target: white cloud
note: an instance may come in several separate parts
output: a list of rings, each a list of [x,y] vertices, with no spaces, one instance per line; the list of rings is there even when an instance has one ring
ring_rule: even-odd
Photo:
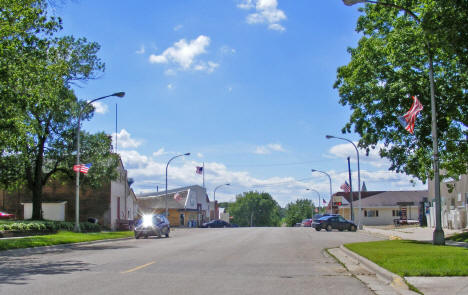
[[[103,114],[107,113],[108,109],[108,106],[105,104],[99,101],[95,101],[97,102],[93,102],[92,104],[95,109],[95,112],[98,114]]]
[[[137,54],[141,54],[140,55],[145,53],[145,49],[144,45],[141,45],[140,49],[134,52]]]
[[[249,10],[255,8],[256,12],[249,14],[246,18],[246,22],[250,24],[267,24],[269,29],[279,31],[283,31],[286,29],[279,23],[286,19],[286,14],[282,10],[278,9],[278,4],[277,0],[244,0],[239,4],[237,6],[242,9]]]
[[[122,129],[117,135],[117,141],[118,147],[123,148],[136,148],[141,145],[142,141],[132,139],[130,134],[126,129]],[[115,133],[112,134],[113,140],[114,143],[115,141]]]
[[[175,42],[173,46],[168,48],[160,55],[151,54],[149,58],[150,63],[177,65],[180,70],[195,70],[211,72],[220,65],[210,61],[206,62],[197,60],[198,56],[207,52],[206,50],[211,41],[208,36],[200,35],[195,39],[188,42],[184,39]],[[172,74],[176,69],[172,69]]]
[[[167,88],[171,90],[172,89],[174,88],[173,84],[171,83],[170,82],[167,86]]]
[[[159,149],[151,155],[155,156],[153,157],[157,157],[165,154],[168,152],[165,152],[164,148],[161,148]]]
[[[174,31],[178,31],[183,28],[183,25],[179,24],[180,25],[176,25],[173,29]]]
[[[269,154],[273,152],[285,152],[285,150],[282,146],[281,144],[266,144],[268,145],[258,146],[256,147],[254,153],[259,154]]]
[[[317,194],[306,190],[306,188],[312,188],[319,191],[322,199],[329,200],[329,179],[320,173],[310,173],[299,179],[290,176],[272,177],[264,179],[256,178],[246,171],[236,171],[228,169],[224,164],[215,162],[205,162],[205,181],[210,199],[212,198],[212,190],[218,185],[231,182],[231,186],[218,190],[215,197],[219,201],[233,201],[236,194],[252,190],[262,191],[270,193],[277,202],[282,206],[299,198],[310,198],[316,203],[318,199]],[[135,179],[133,186],[134,190],[138,193],[154,191],[157,185],[164,190],[166,164],[169,156],[156,159],[142,155],[135,151],[120,151],[126,169],[128,169],[129,176]],[[410,183],[411,177],[382,170],[375,171],[361,170],[361,181],[365,181],[368,190],[408,190],[427,189],[427,185],[417,182],[414,188]],[[201,162],[194,161],[187,157],[182,157],[170,163],[168,177],[168,185],[169,189],[176,187],[198,184],[202,185],[202,177],[195,173],[195,166],[202,166]],[[341,191],[339,187],[348,177],[348,172],[326,171],[331,176],[333,193]],[[357,187],[357,173],[353,171],[353,185]],[[154,155],[167,155],[161,147]]]
[[[198,153],[196,154],[198,158],[202,158],[205,156],[201,153]]]
[[[381,158],[379,154],[379,150],[384,147],[382,144],[378,144],[375,149],[371,149],[368,156],[366,156],[366,150],[358,148],[359,152],[360,162],[362,164],[368,164],[380,168],[389,167],[390,163],[387,159]],[[352,162],[357,162],[357,158],[356,149],[352,145],[348,143],[339,144],[332,147],[329,151],[327,157],[336,158],[341,158],[346,159],[349,155]],[[357,146],[357,142],[353,143]]]

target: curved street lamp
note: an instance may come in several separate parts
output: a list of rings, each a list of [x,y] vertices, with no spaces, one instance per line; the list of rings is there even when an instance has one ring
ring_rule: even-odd
[[[216,202],[215,204],[216,198],[215,199],[216,194],[216,190],[221,187],[224,186],[228,186],[232,185],[229,183],[225,183],[227,184],[222,184],[217,186],[217,188],[216,186],[213,193],[214,193],[213,199],[214,197],[214,217],[215,221],[217,219],[216,216]]]
[[[361,217],[361,193],[360,174],[360,169],[359,152],[356,145],[350,140],[345,138],[333,136],[331,135],[326,135],[327,140],[328,139],[332,139],[333,138],[343,140],[348,142],[352,144],[354,147],[356,151],[357,157],[358,177],[358,228],[361,229],[362,229]],[[351,196],[351,200],[353,198],[352,194]]]
[[[124,97],[126,92],[117,92],[110,95],[105,96],[94,99],[86,103],[80,110],[78,117],[77,130],[77,134],[76,138],[77,142],[77,146],[76,165],[80,165],[80,138],[81,122],[81,118],[84,112],[88,106],[94,102],[113,96],[120,97]],[[76,174],[76,187],[75,210],[75,221],[74,232],[80,232],[79,219],[79,187],[80,169],[77,169]]]
[[[329,174],[323,171],[318,170],[314,169],[311,169],[312,172],[319,172],[324,174],[328,176],[329,180],[330,188],[330,202],[332,203],[331,206],[331,213],[333,213],[333,208],[332,191],[332,183],[331,178]]]
[[[165,216],[168,217],[168,200],[167,202],[168,196],[168,167],[171,161],[176,158],[183,156],[189,156],[190,154],[191,153],[187,153],[183,154],[180,154],[173,157],[168,161],[166,167],[165,184]]]
[[[429,68],[430,95],[431,99],[431,130],[433,145],[433,158],[434,180],[434,194],[436,206],[436,226],[433,235],[433,244],[438,245],[445,245],[445,241],[444,232],[441,225],[441,204],[440,187],[439,164],[437,126],[437,118],[435,94],[433,62],[433,56],[430,42],[421,20],[415,13],[407,8],[391,3],[367,0],[342,0],[344,4],[350,6],[359,3],[367,3],[385,6],[397,9],[401,11],[404,11],[413,17],[416,22],[421,26],[425,36],[425,42],[427,53]]]

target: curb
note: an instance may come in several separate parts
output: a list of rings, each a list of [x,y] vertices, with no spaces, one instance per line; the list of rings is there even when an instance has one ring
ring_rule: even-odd
[[[19,255],[26,254],[34,254],[42,252],[44,250],[51,250],[64,248],[68,248],[74,246],[86,245],[103,243],[115,241],[120,241],[134,239],[133,237],[128,237],[126,238],[107,239],[91,241],[74,243],[59,244],[57,245],[43,246],[37,247],[21,248],[4,250],[0,250],[0,256],[11,255],[15,254]]]
[[[368,259],[363,257],[341,245],[340,248],[343,251],[348,255],[352,257],[375,273],[384,280],[391,284],[393,286],[398,289],[403,289],[404,291],[411,292],[408,286],[403,278],[381,267]]]

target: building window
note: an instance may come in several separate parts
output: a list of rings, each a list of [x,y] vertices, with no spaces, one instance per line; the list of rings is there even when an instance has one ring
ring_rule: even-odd
[[[399,210],[392,210],[392,216],[395,217],[400,217],[401,215],[401,211]]]
[[[379,214],[378,210],[365,210],[364,212],[364,216],[367,217],[378,217],[379,215]]]

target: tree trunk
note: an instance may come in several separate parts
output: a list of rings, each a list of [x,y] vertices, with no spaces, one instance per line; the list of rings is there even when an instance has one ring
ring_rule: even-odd
[[[38,150],[35,161],[35,165],[32,177],[32,181],[30,187],[33,196],[32,201],[33,212],[32,213],[32,220],[43,220],[42,207],[42,199],[43,177],[44,177],[43,173],[44,149],[45,142],[45,138],[43,137],[38,144]]]

